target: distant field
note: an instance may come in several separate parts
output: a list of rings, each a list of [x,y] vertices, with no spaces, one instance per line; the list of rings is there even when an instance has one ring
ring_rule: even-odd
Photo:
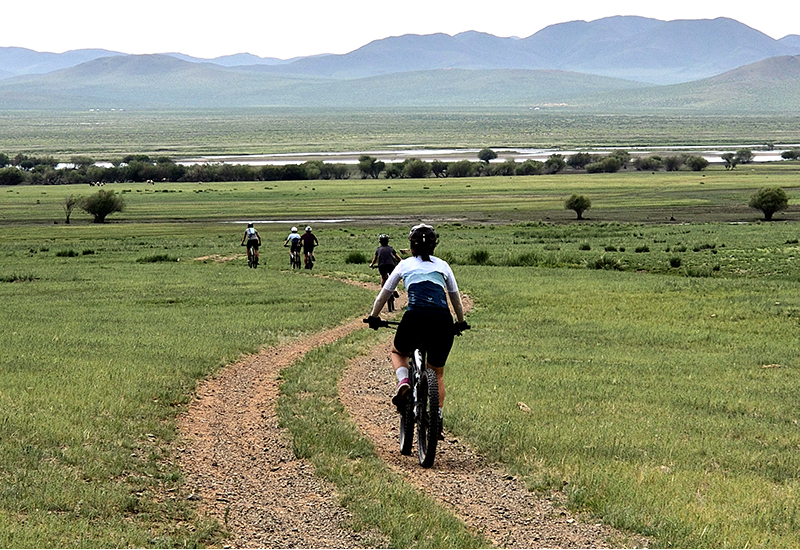
[[[88,186],[0,187],[0,389],[0,544],[5,547],[180,547],[219,544],[224,527],[199,518],[176,465],[175,417],[189,400],[195,383],[239,356],[365,314],[375,295],[336,279],[378,280],[373,269],[346,260],[356,251],[370,257],[379,233],[388,232],[398,248],[411,222],[435,219],[443,241],[437,252],[453,264],[461,288],[475,299],[471,330],[458,340],[449,365],[447,429],[521,476],[534,490],[564,489],[571,506],[603,518],[606,523],[648,535],[658,547],[799,547],[798,475],[798,320],[800,316],[799,165],[783,163],[694,173],[565,174],[539,177],[311,182],[143,185],[123,184],[105,186],[124,195],[129,208],[99,226],[80,213],[66,226],[60,204],[66,195],[94,193]],[[289,272],[283,242],[290,224],[334,217],[351,219],[337,223],[312,222],[321,243],[315,270],[329,279]],[[745,202],[763,185],[780,185],[789,193],[791,209],[767,224]],[[259,270],[247,270],[239,243],[246,220],[255,220],[265,242]],[[594,204],[580,223],[562,200],[575,192],[588,195]],[[358,518],[366,528],[377,528],[370,518]]]
[[[109,218],[113,222],[204,220],[208,221],[350,219],[373,223],[388,219],[414,220],[422,217],[445,221],[475,221],[487,223],[529,222],[533,221],[567,223],[575,219],[575,213],[564,209],[564,200],[574,193],[586,195],[592,200],[592,208],[584,214],[588,221],[612,223],[664,223],[673,218],[678,222],[757,221],[762,214],[747,207],[749,197],[759,188],[769,185],[782,186],[790,197],[790,209],[778,215],[779,219],[800,220],[800,207],[795,202],[800,192],[797,163],[781,162],[755,166],[743,165],[731,172],[717,165],[703,172],[627,172],[615,174],[591,174],[566,172],[558,175],[500,177],[378,180],[366,179],[267,182],[144,184],[112,184],[105,187],[121,194],[126,203],[126,210]],[[96,191],[87,185],[15,186],[0,189],[0,224],[62,223],[64,219],[62,203],[66,196],[86,196]],[[73,224],[85,223],[92,218],[77,210],[73,215]]]
[[[772,116],[605,115],[554,110],[398,110],[300,110],[296,111],[254,109],[217,111],[121,111],[52,112],[0,111],[0,153],[50,154],[67,161],[71,155],[90,155],[97,160],[106,160],[130,153],[172,156],[176,158],[205,154],[245,154],[295,152],[366,150],[405,147],[447,148],[470,147],[527,147],[560,148],[620,146],[636,147],[708,145],[800,144],[800,117]]]

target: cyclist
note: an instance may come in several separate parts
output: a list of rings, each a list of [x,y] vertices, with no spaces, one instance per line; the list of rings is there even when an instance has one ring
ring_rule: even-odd
[[[377,266],[381,277],[381,287],[385,284],[388,277],[394,269],[397,264],[402,260],[393,248],[389,246],[389,237],[386,233],[379,236],[379,242],[380,246],[377,248],[369,268]],[[398,297],[397,291],[393,291],[392,295],[388,301],[388,311],[392,313],[395,309],[394,304],[394,298]]]
[[[315,247],[319,245],[319,243],[317,239],[312,232],[312,228],[306,225],[304,234],[300,238],[303,246],[306,266],[308,266],[309,258],[313,261],[315,261],[315,257],[313,252]]]
[[[391,354],[392,363],[398,382],[396,393],[392,400],[399,410],[410,387],[408,375],[409,358],[415,348],[422,346],[427,350],[427,367],[432,368],[436,374],[439,392],[439,414],[441,419],[445,396],[444,367],[453,343],[454,336],[469,328],[464,319],[464,313],[460,293],[452,270],[446,262],[432,255],[438,243],[438,236],[431,225],[421,224],[413,227],[409,233],[410,248],[412,256],[401,261],[390,275],[376,299],[368,319],[369,327],[378,330],[381,321],[378,315],[402,279],[408,292],[408,307],[397,329]],[[448,308],[448,296],[457,320],[455,324]]]
[[[301,247],[301,237],[298,232],[297,227],[292,227],[291,231],[286,240],[284,244],[284,247],[290,246],[290,261],[293,254],[299,254]]]
[[[261,238],[254,226],[252,222],[248,224],[243,236],[241,245],[247,245],[247,253],[248,259],[254,256],[255,262],[258,263],[259,255],[259,247],[261,243]]]

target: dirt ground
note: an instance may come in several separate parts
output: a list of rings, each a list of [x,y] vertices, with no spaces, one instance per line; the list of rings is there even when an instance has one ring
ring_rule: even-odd
[[[250,548],[367,548],[386,547],[388,543],[379,533],[355,533],[347,529],[350,514],[338,504],[336,489],[315,476],[312,465],[294,457],[289,436],[279,429],[275,407],[278,396],[278,373],[310,350],[335,341],[364,326],[360,318],[301,341],[271,348],[226,367],[214,378],[202,382],[186,414],[178,420],[182,438],[180,460],[191,499],[200,501],[200,512],[217,519],[231,532],[225,547]],[[423,488],[477,532],[481,532],[498,547],[519,548],[602,548],[646,545],[646,539],[627,536],[596,521],[575,517],[561,505],[564,495],[541,498],[528,491],[523,484],[449,434],[440,445],[433,468],[421,469],[415,456],[400,456],[398,446],[398,417],[389,400],[396,383],[389,360],[389,343],[351,361],[339,386],[340,399],[365,436],[373,442],[380,457],[399,474]]]

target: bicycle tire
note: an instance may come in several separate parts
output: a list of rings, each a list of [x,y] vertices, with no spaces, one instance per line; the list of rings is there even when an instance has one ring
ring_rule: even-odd
[[[418,456],[420,465],[429,469],[434,463],[438,441],[440,419],[438,414],[439,396],[437,379],[434,370],[426,369],[420,379],[417,392],[418,409],[417,414],[417,438]]]
[[[399,441],[400,447],[400,451],[402,455],[411,455],[413,443],[415,426],[414,409],[414,399],[410,396],[405,401],[401,408]],[[409,393],[413,392],[412,388]]]

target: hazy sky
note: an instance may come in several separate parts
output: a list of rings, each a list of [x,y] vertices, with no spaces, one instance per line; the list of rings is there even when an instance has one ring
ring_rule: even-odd
[[[347,53],[376,39],[405,34],[456,33],[473,30],[504,36],[526,37],[551,24],[575,20],[589,21],[613,15],[636,15],[665,20],[731,17],[776,39],[789,34],[800,34],[800,21],[797,17],[797,0],[773,0],[764,4],[711,0],[630,1],[508,0],[500,2],[464,0],[231,0],[212,2],[206,0],[12,0],[3,2],[0,46],[18,46],[40,51],[59,52],[83,48],[101,48],[133,54],[179,52],[203,58],[246,52],[265,57],[286,58],[324,53]]]

